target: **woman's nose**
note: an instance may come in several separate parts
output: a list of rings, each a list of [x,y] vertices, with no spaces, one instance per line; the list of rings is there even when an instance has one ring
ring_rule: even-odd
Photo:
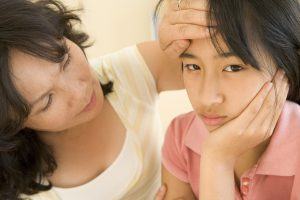
[[[87,98],[88,95],[90,95],[88,89],[89,89],[88,86],[89,86],[87,81],[79,79],[72,79],[62,78],[58,83],[57,81],[58,87],[66,94],[64,95],[70,99],[70,101],[76,101],[81,100]]]

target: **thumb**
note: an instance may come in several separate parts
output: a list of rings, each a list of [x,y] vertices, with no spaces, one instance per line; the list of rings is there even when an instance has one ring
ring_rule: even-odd
[[[164,198],[166,194],[167,189],[165,185],[162,185],[159,190],[156,194],[155,200],[164,200]]]
[[[172,58],[177,58],[189,47],[190,43],[190,41],[188,40],[178,40],[174,41],[164,50],[166,54]]]

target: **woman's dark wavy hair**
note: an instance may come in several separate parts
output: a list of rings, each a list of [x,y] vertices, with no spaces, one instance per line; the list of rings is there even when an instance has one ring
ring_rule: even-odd
[[[51,148],[41,141],[34,130],[23,128],[23,124],[30,112],[30,106],[20,94],[15,87],[11,78],[10,53],[10,49],[16,49],[34,56],[45,59],[52,62],[61,62],[68,50],[64,38],[67,38],[75,43],[83,50],[90,45],[86,44],[88,39],[88,35],[74,28],[74,24],[81,22],[79,17],[73,11],[67,10],[63,4],[56,0],[41,0],[37,1],[21,0],[0,0],[0,106],[0,198],[2,200],[15,200],[20,199],[20,194],[25,194],[29,195],[48,190],[51,188],[51,184],[43,184],[42,178],[54,172],[57,166]],[[101,86],[105,94],[108,94],[112,89],[112,82]]]
[[[299,0],[208,0],[209,10],[208,18],[210,30],[210,35],[213,43],[218,52],[223,52],[215,36],[216,32],[220,34],[231,52],[235,54],[245,62],[257,69],[261,68],[258,61],[257,56],[254,55],[253,44],[264,49],[273,60],[277,67],[284,70],[289,81],[290,86],[288,100],[295,102],[300,105],[300,5]],[[160,0],[156,7],[155,16],[155,22],[159,12],[164,0]]]

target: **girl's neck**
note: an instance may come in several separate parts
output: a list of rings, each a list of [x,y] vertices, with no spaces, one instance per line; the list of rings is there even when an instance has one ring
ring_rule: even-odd
[[[239,186],[240,179],[243,174],[254,166],[259,160],[269,144],[271,138],[269,138],[255,147],[249,150],[240,156],[235,165],[234,171],[236,180],[236,182]]]

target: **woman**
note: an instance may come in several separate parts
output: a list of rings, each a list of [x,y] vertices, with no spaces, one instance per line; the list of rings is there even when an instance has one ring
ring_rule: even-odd
[[[299,134],[300,130],[300,57],[299,53],[300,43],[300,2],[295,0],[277,1],[243,1],[209,0],[209,20],[213,19],[217,25],[209,38],[195,39],[182,55],[184,84],[194,111],[175,118],[168,129],[163,149],[163,180],[169,189],[165,199],[175,199],[181,197],[188,199],[293,199],[300,199],[299,192],[300,173],[299,168],[300,157],[299,150],[300,138]],[[259,101],[256,96],[262,93],[272,98],[264,103],[270,107],[250,111],[258,114],[249,127],[246,122],[244,129],[252,129],[259,126],[263,127],[268,134],[245,134],[243,130],[239,133],[220,133],[219,128],[234,125],[237,118],[245,118],[243,111],[248,107],[250,102]]]

